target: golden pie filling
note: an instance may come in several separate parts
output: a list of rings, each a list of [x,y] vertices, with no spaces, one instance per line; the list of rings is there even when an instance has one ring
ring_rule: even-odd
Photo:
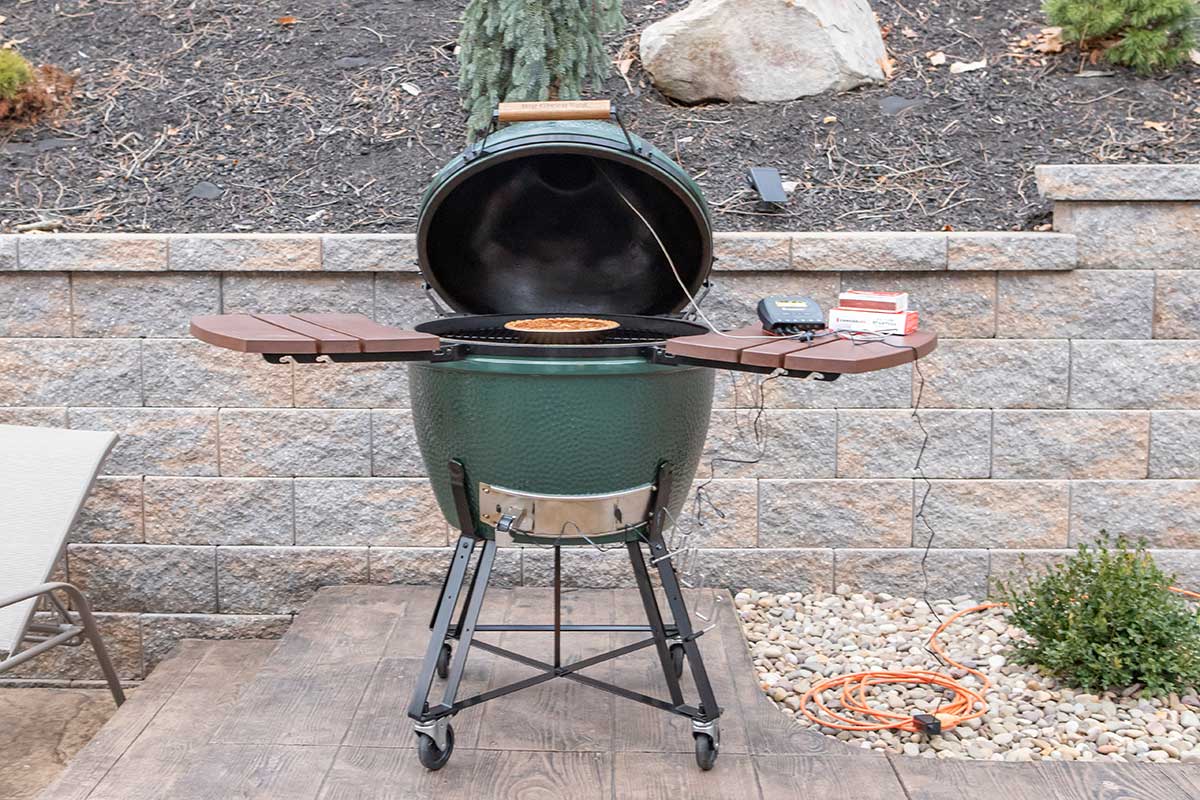
[[[504,327],[511,330],[529,332],[596,332],[614,329],[620,325],[614,321],[591,318],[557,317],[555,318],[539,318],[516,320],[505,323]]]

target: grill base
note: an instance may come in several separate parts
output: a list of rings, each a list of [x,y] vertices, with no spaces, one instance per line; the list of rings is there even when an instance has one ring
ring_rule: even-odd
[[[423,765],[432,770],[442,768],[453,750],[453,732],[448,719],[466,708],[560,677],[690,719],[698,764],[704,771],[714,766],[719,746],[718,718],[721,714],[696,640],[706,631],[694,629],[662,531],[672,487],[671,469],[663,464],[657,476],[653,509],[644,542],[649,550],[650,562],[658,571],[673,621],[665,623],[651,580],[641,541],[630,541],[626,545],[646,616],[647,625],[563,625],[561,621],[561,547],[554,547],[554,625],[478,625],[478,620],[496,552],[496,540],[478,539],[468,524],[462,531],[430,623],[432,634],[408,709],[419,739],[418,755]],[[578,673],[584,669],[651,646],[656,648],[670,697],[667,701]],[[459,700],[456,696],[472,646],[541,671],[533,676]],[[576,631],[649,632],[651,637],[578,661],[564,664],[561,658],[561,634]],[[553,663],[547,663],[489,643],[473,641],[476,631],[543,631],[553,633]],[[468,513],[465,475],[462,463],[451,461],[450,471],[459,510]],[[679,679],[685,666],[690,669],[700,699],[696,705],[685,703]],[[430,703],[434,673],[445,680],[441,702]],[[467,576],[476,546],[481,550],[475,569],[468,582]],[[465,588],[457,623],[452,619]]]

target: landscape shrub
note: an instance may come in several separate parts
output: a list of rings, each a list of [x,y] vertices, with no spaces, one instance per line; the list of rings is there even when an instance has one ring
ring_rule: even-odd
[[[0,49],[0,99],[11,100],[22,90],[34,80],[34,72],[32,67],[26,59],[12,49]]]
[[[578,100],[585,84],[591,77],[594,89],[600,90],[600,77],[610,66],[601,36],[621,29],[624,24],[620,0],[471,0],[467,7],[459,40],[460,86],[464,107],[469,113],[468,128],[472,136],[488,127],[493,108],[499,101]]]
[[[70,108],[75,78],[53,65],[45,65],[35,68],[22,56],[12,49],[0,49],[0,127],[18,127],[35,123],[41,120],[54,120],[62,116]]]
[[[1045,0],[1044,9],[1051,24],[1062,27],[1064,40],[1078,42],[1082,50],[1095,47],[1103,49],[1104,57],[1113,63],[1131,67],[1143,73],[1177,66],[1187,58],[1195,40],[1194,22],[1197,16],[1197,0]]]
[[[1150,695],[1180,690],[1200,683],[1200,613],[1187,599],[1166,589],[1170,581],[1141,544],[1131,548],[1123,538],[1113,543],[1106,538],[1094,546],[1081,545],[1076,553],[1062,563],[1024,581],[1001,584],[1001,598],[1010,603],[1013,625],[1024,630],[1029,639],[1015,643],[1014,660],[1034,665],[1086,691],[1116,689],[1140,683]]]

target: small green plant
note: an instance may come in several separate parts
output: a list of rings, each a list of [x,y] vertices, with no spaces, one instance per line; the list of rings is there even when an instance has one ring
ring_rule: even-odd
[[[1062,27],[1064,40],[1079,42],[1081,50],[1097,47],[1103,48],[1104,57],[1113,63],[1131,67],[1143,73],[1176,67],[1186,59],[1195,41],[1194,21],[1197,16],[1197,0],[1045,0],[1044,9],[1051,24]]]
[[[1149,695],[1175,691],[1200,683],[1200,614],[1188,601],[1166,589],[1170,582],[1141,543],[1132,549],[1123,538],[1113,543],[1102,532],[1102,541],[1093,546],[1081,545],[1074,556],[1023,583],[1001,583],[1000,594],[1013,611],[1012,624],[1024,630],[1030,639],[1015,644],[1014,660],[1036,666],[1090,692],[1142,684]]]
[[[594,89],[600,89],[600,78],[610,66],[601,36],[621,29],[624,24],[620,0],[471,0],[467,7],[459,39],[460,85],[463,106],[469,114],[468,127],[471,137],[487,128],[494,106],[501,101],[576,100],[590,76]]]
[[[33,82],[34,78],[33,68],[27,60],[14,50],[8,49],[0,49],[0,100],[13,100],[19,92]]]
[[[34,69],[26,59],[13,50],[0,48],[0,130],[18,128],[46,120],[52,121],[61,118],[71,107],[75,80],[73,76],[52,65],[43,65]]]

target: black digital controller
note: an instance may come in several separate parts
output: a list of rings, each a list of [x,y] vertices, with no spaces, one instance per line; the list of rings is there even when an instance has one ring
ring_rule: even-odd
[[[810,331],[820,330],[826,327],[823,313],[819,306],[812,298],[797,296],[772,296],[760,300],[757,310],[764,329],[771,333],[781,335],[795,335]]]

